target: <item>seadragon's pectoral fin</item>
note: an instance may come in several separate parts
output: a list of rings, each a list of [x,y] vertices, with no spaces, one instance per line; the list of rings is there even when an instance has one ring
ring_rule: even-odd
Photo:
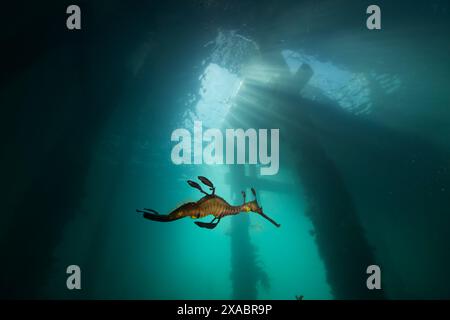
[[[212,220],[212,221],[208,223],[204,222],[196,221],[195,224],[202,228],[213,229],[217,226],[220,221],[221,217],[218,218],[217,217]],[[214,223],[214,222],[217,218],[218,219],[218,221]]]
[[[218,222],[216,223],[212,223],[202,222],[196,221],[195,224],[202,228],[213,229],[217,226]]]

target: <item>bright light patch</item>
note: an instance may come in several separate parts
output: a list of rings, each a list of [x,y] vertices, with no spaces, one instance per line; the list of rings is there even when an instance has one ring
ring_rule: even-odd
[[[338,67],[330,62],[319,61],[316,57],[302,53],[296,52],[289,50],[283,50],[282,54],[292,74],[294,74],[303,63],[309,64],[313,70],[314,74],[303,93],[309,98],[316,98],[313,92],[318,90],[327,98],[335,101],[343,108],[357,114],[371,113],[373,105],[370,99],[371,94],[370,83],[374,84],[381,89],[384,94],[389,95],[394,93],[401,87],[402,83],[399,76],[391,74],[378,74],[373,71],[366,73],[354,73],[343,68]]]
[[[201,85],[199,91],[199,99],[195,107],[196,115],[194,120],[201,120],[205,127],[220,127],[228,112],[231,106],[232,99],[237,93],[241,84],[241,80],[234,74],[216,64],[212,63],[206,67],[204,72],[200,77]]]
[[[356,113],[368,113],[373,104],[370,101],[370,95],[369,82],[365,75],[361,73],[357,74],[336,66],[330,62],[325,62],[319,61],[316,57],[288,50],[284,50],[282,54],[291,72],[295,73],[302,63],[308,63],[315,72],[308,85],[312,87],[320,90],[323,95],[332,100],[337,101],[340,106]]]

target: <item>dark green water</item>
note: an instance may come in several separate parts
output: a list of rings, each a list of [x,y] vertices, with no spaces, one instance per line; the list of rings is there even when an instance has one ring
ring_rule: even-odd
[[[447,1],[378,1],[382,14],[382,30],[369,31],[366,27],[368,1],[195,1],[173,2],[81,1],[82,30],[69,32],[65,27],[65,3],[31,4],[22,20],[14,18],[21,5],[7,4],[1,27],[3,57],[0,92],[2,149],[1,153],[2,183],[0,297],[5,298],[117,299],[295,299],[296,294],[308,299],[415,299],[450,298],[450,229],[450,162],[449,55],[450,7]],[[175,165],[171,159],[171,133],[178,128],[192,129],[194,120],[201,120],[205,128],[280,129],[279,173],[262,177],[259,165]],[[200,175],[213,180],[218,194],[232,204],[242,204],[241,191],[255,188],[264,212],[282,225],[277,228],[253,212],[225,218],[212,230],[199,228],[188,218],[165,224],[143,219],[134,209],[151,208],[166,214],[184,202],[200,200],[201,194],[185,182]],[[82,291],[66,289],[66,267],[78,264],[82,273]],[[366,289],[366,268],[373,264],[381,266],[382,291]]]

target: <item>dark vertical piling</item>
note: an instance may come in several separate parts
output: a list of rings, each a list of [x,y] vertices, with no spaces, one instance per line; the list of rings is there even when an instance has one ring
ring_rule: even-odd
[[[269,284],[268,276],[257,262],[257,249],[251,241],[250,232],[250,220],[248,215],[241,214],[234,217],[231,221],[231,272],[230,276],[232,283],[232,299],[248,299],[253,300],[258,298],[258,285],[268,288]],[[233,202],[238,203],[242,200],[241,190],[246,182],[245,179],[245,167],[240,165],[238,166],[230,166],[230,184],[232,188],[232,198]]]

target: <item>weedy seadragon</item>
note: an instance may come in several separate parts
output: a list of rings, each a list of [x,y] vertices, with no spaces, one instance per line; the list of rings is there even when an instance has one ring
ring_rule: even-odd
[[[137,213],[143,213],[143,217],[150,220],[162,222],[168,222],[177,220],[186,217],[190,217],[194,219],[202,218],[209,215],[213,215],[214,217],[212,221],[208,223],[204,222],[196,221],[195,222],[199,227],[211,229],[215,228],[222,218],[228,216],[236,215],[242,212],[253,212],[257,213],[269,221],[277,227],[280,227],[280,225],[264,213],[262,207],[260,207],[256,198],[256,192],[254,188],[250,188],[255,199],[251,201],[246,202],[246,193],[242,190],[243,200],[243,204],[234,206],[215,194],[215,188],[212,182],[203,176],[198,176],[199,180],[204,184],[210,188],[211,193],[209,194],[203,190],[199,184],[191,180],[187,181],[190,186],[197,189],[202,193],[206,195],[196,202],[189,202],[182,205],[166,215],[162,215],[152,209],[145,208],[142,210],[137,209]]]

